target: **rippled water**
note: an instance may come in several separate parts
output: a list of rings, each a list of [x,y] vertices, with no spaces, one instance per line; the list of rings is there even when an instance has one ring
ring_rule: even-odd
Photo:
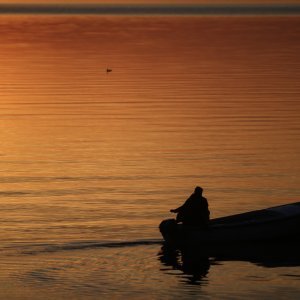
[[[174,255],[161,253],[161,239],[157,226],[162,219],[170,217],[169,209],[178,206],[192,191],[195,185],[203,186],[213,217],[292,202],[299,201],[299,135],[300,123],[299,80],[300,22],[298,17],[227,17],[49,16],[0,16],[0,45],[0,129],[1,271],[1,293],[7,299],[47,299],[131,298],[236,298],[299,297],[299,258],[286,265],[276,262],[270,270],[265,263],[242,260],[216,261],[212,258],[193,263],[199,276],[193,281],[194,273],[174,262]]]

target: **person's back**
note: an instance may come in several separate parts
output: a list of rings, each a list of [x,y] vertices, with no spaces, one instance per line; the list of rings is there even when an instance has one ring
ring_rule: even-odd
[[[190,205],[186,207],[184,214],[183,220],[182,221],[184,225],[199,226],[204,227],[208,225],[209,219],[209,213],[207,199],[203,197],[196,199],[192,202],[190,202]]]
[[[202,188],[196,187],[194,192],[186,201],[182,206],[174,210],[171,210],[171,212],[177,212],[178,214],[176,220],[177,222],[181,222],[185,225],[203,227],[207,227],[209,222],[209,218],[210,212],[209,212],[207,199],[202,196]]]

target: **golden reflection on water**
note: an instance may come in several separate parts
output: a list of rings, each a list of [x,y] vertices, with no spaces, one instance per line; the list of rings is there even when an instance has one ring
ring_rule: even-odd
[[[169,217],[168,210],[181,203],[192,191],[195,185],[201,184],[209,201],[213,217],[279,204],[297,201],[299,196],[299,131],[300,123],[299,81],[300,21],[298,17],[190,17],[30,16],[0,16],[0,64],[2,73],[0,79],[0,179],[1,217],[0,236],[3,249],[1,257],[1,277],[8,289],[1,289],[6,298],[18,299],[20,293],[38,299],[41,294],[63,298],[86,299],[110,295],[129,297],[168,295],[208,295],[221,298],[247,295],[277,295],[279,285],[290,297],[299,294],[296,284],[297,272],[286,268],[272,273],[245,263],[225,263],[211,267],[200,286],[194,289],[178,283],[178,277],[167,275],[178,271],[166,269],[164,275],[156,256],[158,245],[131,249],[85,249],[85,241],[100,243],[104,241],[160,238],[157,226],[162,219]],[[263,282],[265,288],[257,288],[257,282]]]
[[[299,17],[120,17],[102,16],[2,16],[0,22],[1,47],[0,54],[2,74],[0,81],[0,115],[1,161],[4,202],[9,194],[20,206],[27,202],[34,203],[42,197],[48,204],[40,210],[48,211],[54,202],[65,207],[77,205],[78,211],[71,209],[70,213],[75,215],[81,210],[101,209],[103,205],[109,213],[107,221],[118,223],[120,211],[112,205],[105,206],[105,201],[116,200],[123,213],[121,224],[134,223],[141,225],[147,215],[153,227],[148,229],[150,235],[157,234],[156,225],[174,204],[182,201],[196,184],[204,185],[214,216],[288,202],[295,201],[299,193],[299,28]],[[95,226],[101,221],[94,214]],[[38,212],[46,221],[49,215]],[[111,74],[105,71],[111,67]]]

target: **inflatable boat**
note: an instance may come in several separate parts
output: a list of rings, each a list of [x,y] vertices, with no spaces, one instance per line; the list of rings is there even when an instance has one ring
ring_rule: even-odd
[[[228,244],[262,242],[287,240],[292,241],[300,241],[300,202],[293,203],[239,214],[213,219],[211,220],[208,228],[203,229],[201,228],[177,224],[174,219],[170,219],[162,221],[159,227],[161,233],[166,243],[171,245],[178,246],[184,245],[189,246],[214,245]]]

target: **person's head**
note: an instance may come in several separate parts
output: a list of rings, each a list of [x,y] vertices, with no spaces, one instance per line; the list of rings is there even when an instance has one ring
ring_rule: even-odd
[[[203,191],[203,189],[199,186],[197,186],[194,191],[195,194],[202,195]]]

